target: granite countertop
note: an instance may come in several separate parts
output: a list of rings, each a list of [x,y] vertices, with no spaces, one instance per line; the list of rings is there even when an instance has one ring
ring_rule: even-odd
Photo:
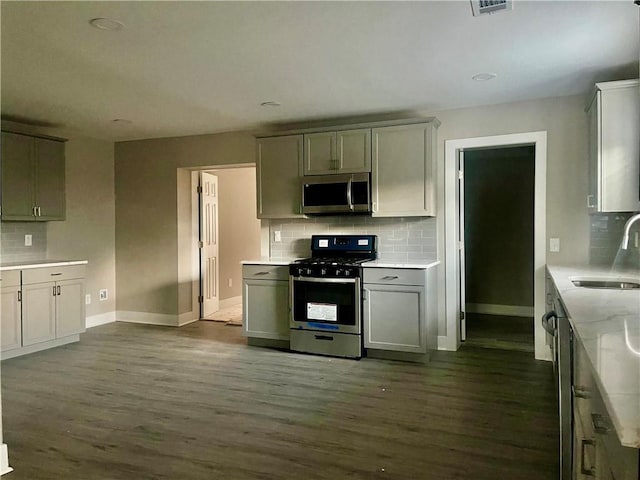
[[[403,263],[399,262],[381,260],[377,260],[363,263],[362,266],[365,267],[392,268],[421,269],[427,269],[439,265],[440,261],[432,261],[424,260],[413,262],[407,262]],[[285,266],[299,259],[298,258],[286,259],[272,259],[264,258],[266,259],[254,260],[246,260],[241,262],[242,265],[248,265],[252,264],[263,265],[268,265]]]
[[[613,271],[609,269],[586,266],[564,266],[548,265],[547,268],[559,292],[575,335],[584,347],[590,361],[594,377],[622,445],[640,449],[640,289],[623,290],[600,289],[577,287],[570,281],[576,277],[593,278],[605,277],[619,280],[640,281],[640,270]]]
[[[61,260],[48,259],[44,260],[40,260],[16,262],[0,263],[0,271],[16,270],[20,270],[45,267],[67,266],[88,264],[88,260]]]

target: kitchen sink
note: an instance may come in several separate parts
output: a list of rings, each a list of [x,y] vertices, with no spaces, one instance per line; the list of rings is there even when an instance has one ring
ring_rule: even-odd
[[[632,280],[622,279],[616,279],[608,278],[604,279],[586,278],[572,278],[571,281],[576,286],[585,288],[608,289],[626,290],[631,289],[640,289],[640,283]]]

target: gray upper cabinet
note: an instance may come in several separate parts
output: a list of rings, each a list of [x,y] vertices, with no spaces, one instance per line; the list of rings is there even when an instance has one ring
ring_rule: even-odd
[[[2,131],[2,220],[35,221],[65,220],[65,145],[63,139],[42,138]]]
[[[371,128],[339,131],[311,133],[304,135],[304,175],[314,175],[344,173],[365,173],[371,171]]]
[[[640,210],[640,165],[638,160],[640,156],[640,97],[637,80],[596,83],[595,91],[587,110],[589,122],[589,190],[587,200],[587,205],[590,212],[627,212]]]
[[[264,219],[273,218],[289,218],[302,217],[301,192],[300,177],[302,173],[303,135],[289,135],[287,136],[257,138],[257,216]]]
[[[435,177],[436,133],[439,122],[435,119],[431,122],[375,128],[372,131],[372,215],[381,217],[434,216],[436,212],[435,197],[436,181]]]

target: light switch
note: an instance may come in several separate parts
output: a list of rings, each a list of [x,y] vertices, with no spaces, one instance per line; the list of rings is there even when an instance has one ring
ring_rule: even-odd
[[[559,252],[560,250],[560,239],[558,238],[550,238],[549,243],[549,248],[550,252]]]
[[[24,245],[27,246],[32,246],[32,235],[30,234],[25,234],[25,241]]]
[[[90,305],[91,303],[91,296],[90,294],[86,294],[85,297],[85,303],[86,305]]]
[[[281,242],[281,231],[277,230],[275,231],[274,232],[274,242]]]

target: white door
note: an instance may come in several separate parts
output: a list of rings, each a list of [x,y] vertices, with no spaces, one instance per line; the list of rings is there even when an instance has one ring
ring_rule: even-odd
[[[200,247],[201,311],[201,318],[207,318],[219,310],[219,286],[218,281],[219,277],[218,254],[218,180],[216,176],[205,172],[200,172]]]
[[[458,216],[459,220],[458,237],[458,249],[459,253],[458,257],[459,267],[459,300],[460,324],[460,338],[462,341],[466,340],[466,299],[465,284],[466,280],[465,265],[465,247],[464,242],[465,238],[464,227],[465,210],[464,193],[464,151],[459,151],[458,178],[458,186],[459,208]]]

